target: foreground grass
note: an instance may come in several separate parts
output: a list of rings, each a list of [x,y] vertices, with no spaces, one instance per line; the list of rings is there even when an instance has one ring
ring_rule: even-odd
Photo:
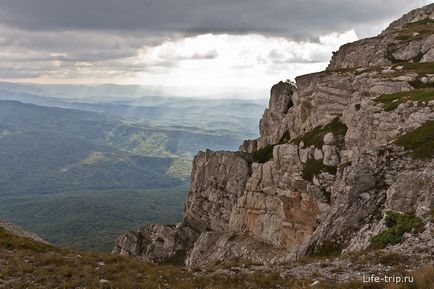
[[[433,289],[434,275],[431,267],[415,273],[415,282],[409,286],[397,286],[391,287],[387,284],[374,284],[364,283],[360,280],[338,284],[333,280],[324,280],[319,283],[312,285],[316,279],[306,278],[296,279],[289,276],[285,277],[281,275],[279,270],[274,271],[269,269],[247,273],[232,269],[222,274],[214,274],[210,272],[190,271],[183,267],[167,265],[163,266],[154,266],[131,257],[124,257],[101,253],[88,253],[56,248],[50,245],[38,243],[30,239],[15,236],[0,228],[0,288],[14,289],[35,288],[66,288],[85,288],[89,289],[98,288],[123,289],[162,289],[260,289],[275,288],[298,289],[309,288],[328,289]]]
[[[192,272],[182,267],[174,266],[154,266],[131,257],[124,257],[101,253],[88,253],[56,248],[50,245],[39,243],[27,238],[18,237],[0,228],[0,288],[16,289],[27,288],[96,288],[143,289],[164,288],[184,289],[192,288],[291,288],[291,284],[295,284],[292,278],[284,278],[275,272],[246,274],[234,274],[230,276],[219,276],[215,277],[197,276]],[[304,286],[304,282],[299,281],[297,286]]]
[[[240,275],[229,276],[225,278],[219,277],[214,278],[208,277],[196,277],[190,272],[180,267],[168,266],[152,266],[134,258],[115,256],[104,254],[76,254],[72,252],[48,253],[31,253],[23,251],[6,252],[2,251],[0,257],[2,261],[0,279],[7,281],[5,287],[0,284],[0,288],[40,288],[44,286],[48,288],[111,288],[128,289],[151,288],[178,288],[182,289],[193,288],[276,288],[288,285],[288,281],[277,275],[270,274],[261,276],[257,275],[246,276]]]

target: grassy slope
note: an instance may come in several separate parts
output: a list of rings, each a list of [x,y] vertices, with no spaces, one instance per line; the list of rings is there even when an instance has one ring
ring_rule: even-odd
[[[264,275],[247,276],[239,275],[228,277],[224,276],[218,277],[194,277],[192,272],[183,268],[169,265],[156,267],[142,262],[134,258],[114,256],[108,254],[75,252],[71,250],[59,249],[49,246],[40,244],[28,239],[13,236],[6,231],[0,228],[0,289],[3,285],[10,289],[17,288],[63,288],[106,288],[99,280],[104,279],[110,282],[107,288],[137,289],[144,288],[150,289],[155,288],[190,288],[278,288],[274,286],[288,284],[289,280],[285,280],[275,273],[271,273]]]
[[[411,154],[414,158],[423,159],[427,159],[431,158],[434,154],[434,121],[428,121],[420,127],[399,137],[396,141],[397,144],[404,147],[406,150],[410,150]]]
[[[238,289],[280,288],[293,289],[312,288],[312,284],[315,279],[315,271],[310,277],[294,279],[293,277],[282,277],[279,272],[271,269],[248,273],[233,271],[231,275],[223,274],[198,274],[185,268],[171,265],[159,266],[150,265],[130,257],[123,257],[100,253],[88,253],[58,248],[36,242],[26,238],[17,237],[0,228],[0,288],[12,289],[19,288],[63,288],[67,289],[78,288],[149,289],[165,288],[178,289]],[[343,284],[337,284],[332,280],[323,281],[313,287],[319,289],[432,289],[434,284],[434,268],[427,268],[415,273],[415,283],[399,286],[356,281]]]
[[[147,222],[173,223],[180,219],[182,205],[187,191],[193,153],[205,148],[226,149],[239,146],[239,138],[225,132],[221,135],[195,128],[182,127],[178,129],[151,127],[132,121],[121,120],[114,117],[92,112],[39,106],[10,101],[0,101],[0,216],[39,234],[57,245],[80,247],[80,249],[110,251],[119,234]]]

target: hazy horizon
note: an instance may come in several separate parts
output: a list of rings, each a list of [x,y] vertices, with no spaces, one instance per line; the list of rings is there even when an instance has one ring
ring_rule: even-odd
[[[10,86],[27,88],[32,94],[40,96],[60,98],[69,98],[86,99],[98,96],[115,97],[122,99],[147,98],[158,97],[172,99],[189,99],[196,100],[204,97],[215,100],[236,100],[238,99],[246,101],[268,101],[269,97],[269,92],[271,87],[258,90],[245,87],[226,87],[222,89],[217,88],[207,87],[207,91],[199,91],[195,88],[175,87],[160,87],[147,85],[131,84],[115,84],[111,83],[89,84],[76,84],[66,83],[50,84],[31,82],[8,82],[0,81],[0,90],[8,91],[7,86]],[[38,91],[36,88],[46,89],[43,91]],[[55,92],[61,90],[63,92],[59,94]],[[101,91],[95,94],[91,91]]]

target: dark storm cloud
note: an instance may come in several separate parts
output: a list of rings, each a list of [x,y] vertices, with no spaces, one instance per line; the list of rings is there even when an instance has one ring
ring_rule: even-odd
[[[81,30],[85,29],[130,31],[134,30],[155,33],[202,33],[211,32],[246,33],[250,32],[279,34],[296,38],[308,36],[314,38],[318,35],[334,31],[341,31],[361,25],[373,23],[394,17],[412,8],[422,5],[428,1],[388,0],[379,1],[375,0],[352,1],[346,0],[192,0],[30,0],[0,0],[0,21],[7,25],[27,30]]]
[[[0,26],[0,52],[10,51],[16,53],[23,53],[20,57],[22,61],[27,61],[31,58],[36,61],[43,59],[37,55],[42,52],[44,60],[77,61],[99,61],[132,57],[137,56],[137,50],[141,48],[148,43],[159,43],[161,40],[154,42],[153,37],[149,39],[145,36],[129,35],[125,35],[118,33],[110,33],[106,31],[101,32],[89,31],[65,31],[61,32],[45,31],[30,31],[18,29],[14,29],[8,26]],[[51,56],[47,54],[53,54],[57,56]],[[20,59],[15,60],[20,62]]]
[[[138,72],[155,72],[168,71],[179,66],[180,62],[220,58],[218,51],[211,47],[207,50],[183,54],[176,50],[164,52],[154,59],[144,61],[142,57],[144,50],[168,40],[181,39],[187,36],[205,33],[217,33],[240,34],[252,33],[281,36],[299,41],[319,42],[320,36],[333,32],[343,32],[355,28],[359,36],[368,36],[378,32],[376,25],[381,25],[400,16],[404,13],[428,3],[428,0],[275,0],[0,0],[0,79],[19,79],[60,76],[64,79],[82,78],[87,79],[102,77],[128,76]],[[292,64],[314,63],[329,58],[328,51],[319,50],[306,58],[302,53],[296,52],[289,54],[278,51],[271,51],[269,55],[258,59],[258,63],[271,63],[273,68],[285,70]],[[232,67],[242,69],[249,68],[251,64],[236,64]]]

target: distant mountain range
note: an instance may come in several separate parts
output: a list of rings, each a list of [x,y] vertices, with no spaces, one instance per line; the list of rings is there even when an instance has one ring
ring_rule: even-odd
[[[259,133],[256,125],[252,124],[251,120],[257,121],[262,114],[269,101],[262,99],[225,99],[178,97],[143,96],[146,90],[142,90],[137,86],[126,86],[108,85],[94,86],[72,85],[47,85],[4,83],[0,83],[0,100],[13,100],[45,106],[77,109],[103,113],[113,116],[124,118],[128,118],[155,126],[185,126],[189,130],[196,128],[215,131],[220,130],[233,132],[251,138],[256,137]]]
[[[98,102],[93,99],[82,99],[78,102],[71,99],[35,95],[25,92],[22,86],[2,83],[0,87],[0,216],[35,232],[54,244],[78,247],[82,249],[106,250],[112,249],[113,241],[119,233],[144,222],[174,222],[180,217],[182,202],[188,189],[187,184],[190,174],[192,157],[198,151],[208,148],[216,150],[236,150],[243,139],[255,136],[256,128],[249,128],[261,115],[263,108],[258,102],[223,100],[177,99],[170,103],[168,99],[156,97],[146,106],[134,105],[132,99],[113,102]]]

